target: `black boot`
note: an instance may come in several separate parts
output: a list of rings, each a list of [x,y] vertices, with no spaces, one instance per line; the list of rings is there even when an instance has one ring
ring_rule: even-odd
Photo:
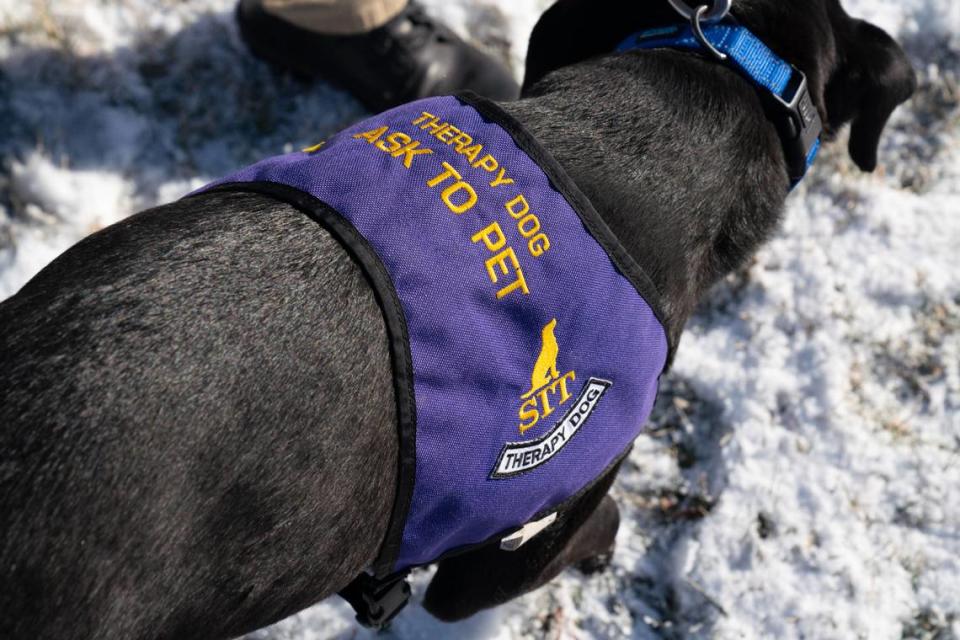
[[[242,36],[256,55],[296,75],[309,79],[321,77],[335,83],[350,92],[372,111],[378,112],[423,97],[448,94],[463,90],[471,90],[493,100],[508,101],[518,97],[519,88],[509,71],[500,63],[461,40],[448,27],[431,19],[420,6],[412,2],[396,17],[383,26],[361,35],[326,35],[300,28],[265,11],[260,0],[239,0],[237,16]]]

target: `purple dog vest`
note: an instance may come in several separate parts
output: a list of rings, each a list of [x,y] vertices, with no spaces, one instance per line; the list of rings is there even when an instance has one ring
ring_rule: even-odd
[[[423,100],[388,111],[345,130],[317,147],[264,161],[211,185],[208,189],[264,192],[298,206],[334,234],[366,271],[383,309],[391,345],[400,434],[399,480],[391,524],[374,571],[383,576],[501,538],[560,509],[623,459],[650,414],[669,345],[657,313],[657,291],[554,159],[512,117],[492,103],[472,95]]]

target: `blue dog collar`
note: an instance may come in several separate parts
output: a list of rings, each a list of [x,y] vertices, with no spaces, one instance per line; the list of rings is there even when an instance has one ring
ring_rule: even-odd
[[[748,78],[759,89],[768,117],[776,126],[782,142],[792,187],[800,182],[813,163],[819,150],[822,123],[809,91],[805,74],[777,56],[758,38],[746,28],[729,21],[704,26],[702,31],[705,43],[700,41],[691,23],[647,30],[632,35],[619,45],[618,52],[642,49],[671,48],[699,50],[726,57],[725,63]]]

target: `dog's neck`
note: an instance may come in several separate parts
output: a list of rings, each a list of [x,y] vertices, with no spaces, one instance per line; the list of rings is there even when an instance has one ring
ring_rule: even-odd
[[[704,293],[723,276],[742,265],[776,227],[789,186],[783,153],[775,128],[766,120],[758,95],[748,81],[734,72],[694,54],[659,49],[628,56],[602,58],[554,72],[531,89],[524,100],[503,106],[534,134],[565,168],[634,258],[645,269],[661,293],[667,327],[674,343]]]

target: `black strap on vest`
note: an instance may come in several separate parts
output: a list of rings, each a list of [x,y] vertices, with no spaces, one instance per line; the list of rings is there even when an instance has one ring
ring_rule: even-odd
[[[353,607],[357,615],[357,620],[362,626],[377,630],[382,629],[405,608],[410,598],[410,587],[406,580],[408,573],[404,572],[384,579],[378,579],[371,575],[364,573],[359,576],[338,594]]]

